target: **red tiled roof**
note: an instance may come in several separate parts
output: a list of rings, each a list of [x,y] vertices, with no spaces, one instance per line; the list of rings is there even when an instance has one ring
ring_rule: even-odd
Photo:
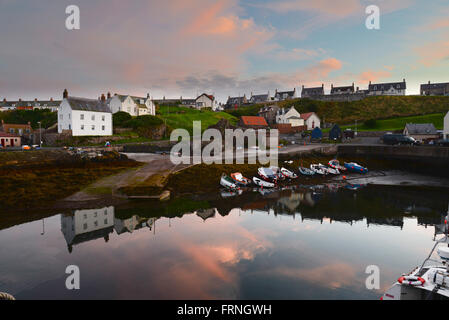
[[[242,116],[241,119],[244,125],[255,126],[268,126],[267,122],[266,122],[265,118],[256,116]]]
[[[301,118],[305,120],[306,120],[315,113],[311,112],[309,113],[307,113],[301,114]]]

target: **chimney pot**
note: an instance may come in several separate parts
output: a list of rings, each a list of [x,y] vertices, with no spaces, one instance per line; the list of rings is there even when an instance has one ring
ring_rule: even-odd
[[[6,102],[7,102],[6,98],[4,98],[3,101]]]
[[[104,94],[102,94],[101,97],[101,101],[105,102],[106,99]]]
[[[68,93],[67,89],[64,89],[63,94],[63,99],[67,99],[68,97]]]
[[[109,91],[107,94],[107,98],[110,99],[111,98],[111,94]]]
[[[19,98],[19,102],[23,101],[21,100],[23,99]]]
[[[53,101],[53,98],[51,96],[50,101]]]

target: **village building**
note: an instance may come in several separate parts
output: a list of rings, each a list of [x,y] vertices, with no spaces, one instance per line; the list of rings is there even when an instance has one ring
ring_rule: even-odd
[[[113,133],[112,114],[107,103],[104,95],[102,95],[100,99],[89,99],[85,98],[69,97],[67,90],[64,90],[63,99],[58,111],[58,133],[69,132],[73,136],[111,136]]]
[[[252,95],[254,94],[252,92],[250,98],[249,103],[253,104],[269,102],[271,101],[270,91],[269,93],[269,90],[267,94]]]
[[[444,124],[443,135],[444,139],[449,139],[449,111],[444,118]]]
[[[287,110],[283,108],[278,110],[276,118],[276,123],[279,124],[290,124],[292,128],[293,127],[297,127],[304,126],[304,119],[302,119],[300,113],[293,107],[292,107],[288,110]]]
[[[408,125],[407,123],[403,132],[404,135],[412,137],[417,141],[426,142],[440,138],[439,137],[439,135],[433,123],[417,124],[409,123]]]
[[[266,121],[263,117],[255,116],[242,116],[240,120],[239,125],[241,128],[250,129],[267,129],[268,125]]]
[[[1,148],[14,147],[20,147],[21,145],[21,137],[18,135],[6,132],[4,132],[0,131],[0,146]]]
[[[258,116],[265,118],[265,119],[269,125],[272,125],[276,123],[276,118],[279,107],[276,105],[272,105],[270,106],[266,106],[262,107],[259,111]]]
[[[196,108],[196,99],[183,99],[182,95],[180,99],[181,103],[181,106],[186,107],[192,108]]]
[[[431,83],[429,80],[428,84],[421,84],[420,90],[420,94],[426,96],[448,96],[449,94],[449,83]]]
[[[199,109],[206,108],[210,108],[215,111],[218,107],[218,103],[213,95],[209,95],[205,93],[203,93],[195,99],[196,108]]]
[[[38,100],[37,98],[31,101],[27,101],[20,99],[16,101],[8,101],[5,97],[1,103],[0,101],[0,111],[21,110],[29,110],[44,109],[48,109],[52,111],[52,112],[56,112],[61,102],[62,101],[57,101],[52,98],[49,100]]]
[[[8,124],[3,121],[2,119],[1,124],[1,129],[0,131],[20,136],[22,137],[31,138],[33,133],[33,130],[31,126],[31,123],[29,122],[26,124]]]
[[[368,95],[373,96],[404,96],[406,93],[406,81],[405,78],[402,82],[388,83],[384,83],[372,84],[370,80],[368,90]]]
[[[320,128],[321,126],[320,118],[313,112],[309,112],[311,113],[305,113],[301,114],[301,118],[304,120],[304,124],[307,128],[307,130],[312,130],[316,128]]]
[[[334,87],[333,83],[332,85],[331,83],[331,90],[330,94],[333,95],[352,94],[356,93],[355,92],[355,85],[353,82],[352,86],[348,86]]]
[[[225,109],[236,109],[241,106],[244,105],[248,104],[248,101],[245,94],[241,97],[231,97],[229,96],[225,106]]]
[[[305,88],[304,84],[302,87],[301,97],[304,98],[311,98],[320,97],[324,95],[325,94],[324,89],[324,85],[323,83],[321,87],[317,87]]]
[[[279,91],[276,89],[274,97],[275,102],[276,101],[282,101],[289,100],[297,98],[296,88],[295,87],[293,91]]]
[[[148,93],[146,98],[126,95],[115,94],[112,98],[109,93],[108,93],[108,97],[107,102],[112,113],[114,114],[118,112],[128,112],[131,116],[152,115],[156,115],[156,109],[154,101],[151,99]]]

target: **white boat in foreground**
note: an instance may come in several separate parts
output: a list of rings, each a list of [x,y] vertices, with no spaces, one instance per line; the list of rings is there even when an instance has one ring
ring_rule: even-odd
[[[443,237],[437,240],[431,252],[428,257],[421,266],[416,268],[411,272],[407,274],[403,274],[390,289],[385,292],[381,299],[384,300],[449,300],[449,246],[448,227],[447,223],[449,216],[449,211],[444,223],[438,228],[441,232],[436,232],[435,237],[439,234],[444,233]],[[438,258],[433,257],[436,249]]]
[[[265,181],[256,177],[253,177],[253,181],[255,185],[262,187],[269,188],[274,188],[275,186],[275,184],[270,182]]]
[[[340,173],[340,171],[339,170],[334,168],[328,167],[320,163],[319,166],[320,168],[328,174],[339,175]]]

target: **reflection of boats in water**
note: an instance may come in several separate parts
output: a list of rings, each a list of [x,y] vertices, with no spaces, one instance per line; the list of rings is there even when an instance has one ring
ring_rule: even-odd
[[[386,291],[382,297],[383,300],[449,300],[449,240],[448,229],[449,209],[448,214],[441,225],[435,228],[435,238],[442,233],[443,235],[440,239],[436,240],[434,247],[427,258],[422,265],[414,269],[413,271],[398,278],[394,285]],[[438,257],[435,259],[435,249]]]
[[[243,192],[244,191],[240,189],[238,190],[234,190],[225,189],[221,190],[220,194],[222,198],[229,198],[238,196],[242,194]]]

